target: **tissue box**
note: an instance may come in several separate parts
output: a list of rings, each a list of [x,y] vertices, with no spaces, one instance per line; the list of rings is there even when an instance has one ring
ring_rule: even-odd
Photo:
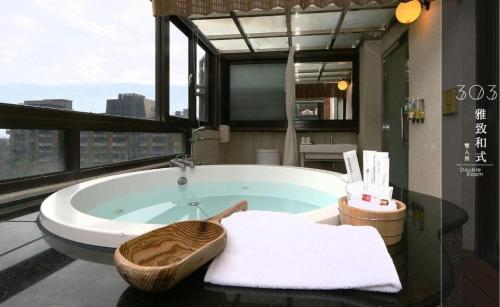
[[[397,210],[388,212],[381,212],[361,209],[349,206],[347,197],[343,197],[339,199],[339,206],[340,220],[341,224],[345,224],[357,226],[372,226],[376,228],[382,237],[387,246],[399,243],[402,237],[404,229],[404,224],[406,212],[406,205],[402,202],[395,200],[397,206]]]

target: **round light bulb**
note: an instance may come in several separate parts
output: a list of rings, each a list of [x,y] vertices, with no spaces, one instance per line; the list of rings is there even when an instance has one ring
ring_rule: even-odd
[[[422,6],[419,0],[411,0],[413,1],[405,2],[407,3],[401,2],[399,3],[396,9],[396,17],[398,21],[404,24],[409,24],[415,21],[419,16],[421,14]]]
[[[348,88],[348,84],[347,81],[343,80],[342,79],[339,83],[338,81],[338,89],[342,91],[346,90]]]

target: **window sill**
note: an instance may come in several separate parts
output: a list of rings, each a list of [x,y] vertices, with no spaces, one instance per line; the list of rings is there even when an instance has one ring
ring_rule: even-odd
[[[130,172],[146,170],[166,167],[168,162],[157,163],[125,170],[107,173],[108,174],[89,177],[82,179],[68,181],[60,183],[42,186],[4,194],[0,194],[0,214],[13,211],[19,209],[19,204],[29,200],[45,197],[47,195],[69,186],[86,181],[103,177]]]

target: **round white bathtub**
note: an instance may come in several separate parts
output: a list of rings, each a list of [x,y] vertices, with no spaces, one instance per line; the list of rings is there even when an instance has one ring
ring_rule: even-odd
[[[209,166],[198,166],[192,169],[169,168],[128,173],[95,179],[68,187],[51,195],[42,203],[40,211],[40,224],[48,231],[62,238],[81,243],[105,247],[118,247],[123,241],[178,220],[193,219],[204,219],[240,200],[248,200],[249,210],[265,210],[282,211],[300,214],[309,219],[320,223],[339,224],[337,198],[345,195],[345,184],[338,173],[304,168],[290,167],[251,165],[213,165]],[[185,177],[187,183],[179,185]]]

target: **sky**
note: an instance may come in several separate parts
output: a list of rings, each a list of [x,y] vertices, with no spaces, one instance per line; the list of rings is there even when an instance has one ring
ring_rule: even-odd
[[[138,93],[154,100],[155,64],[155,28],[152,13],[151,2],[147,0],[18,0],[4,2],[0,11],[0,102],[9,103],[23,103],[24,100],[57,98],[73,100],[73,110],[101,113],[105,111],[106,99],[116,98],[119,93]],[[171,44],[171,53],[175,60],[171,62],[172,110],[182,110],[187,100],[186,88],[187,84],[187,61],[188,47],[180,32],[172,31]],[[6,135],[0,128],[0,137]]]

